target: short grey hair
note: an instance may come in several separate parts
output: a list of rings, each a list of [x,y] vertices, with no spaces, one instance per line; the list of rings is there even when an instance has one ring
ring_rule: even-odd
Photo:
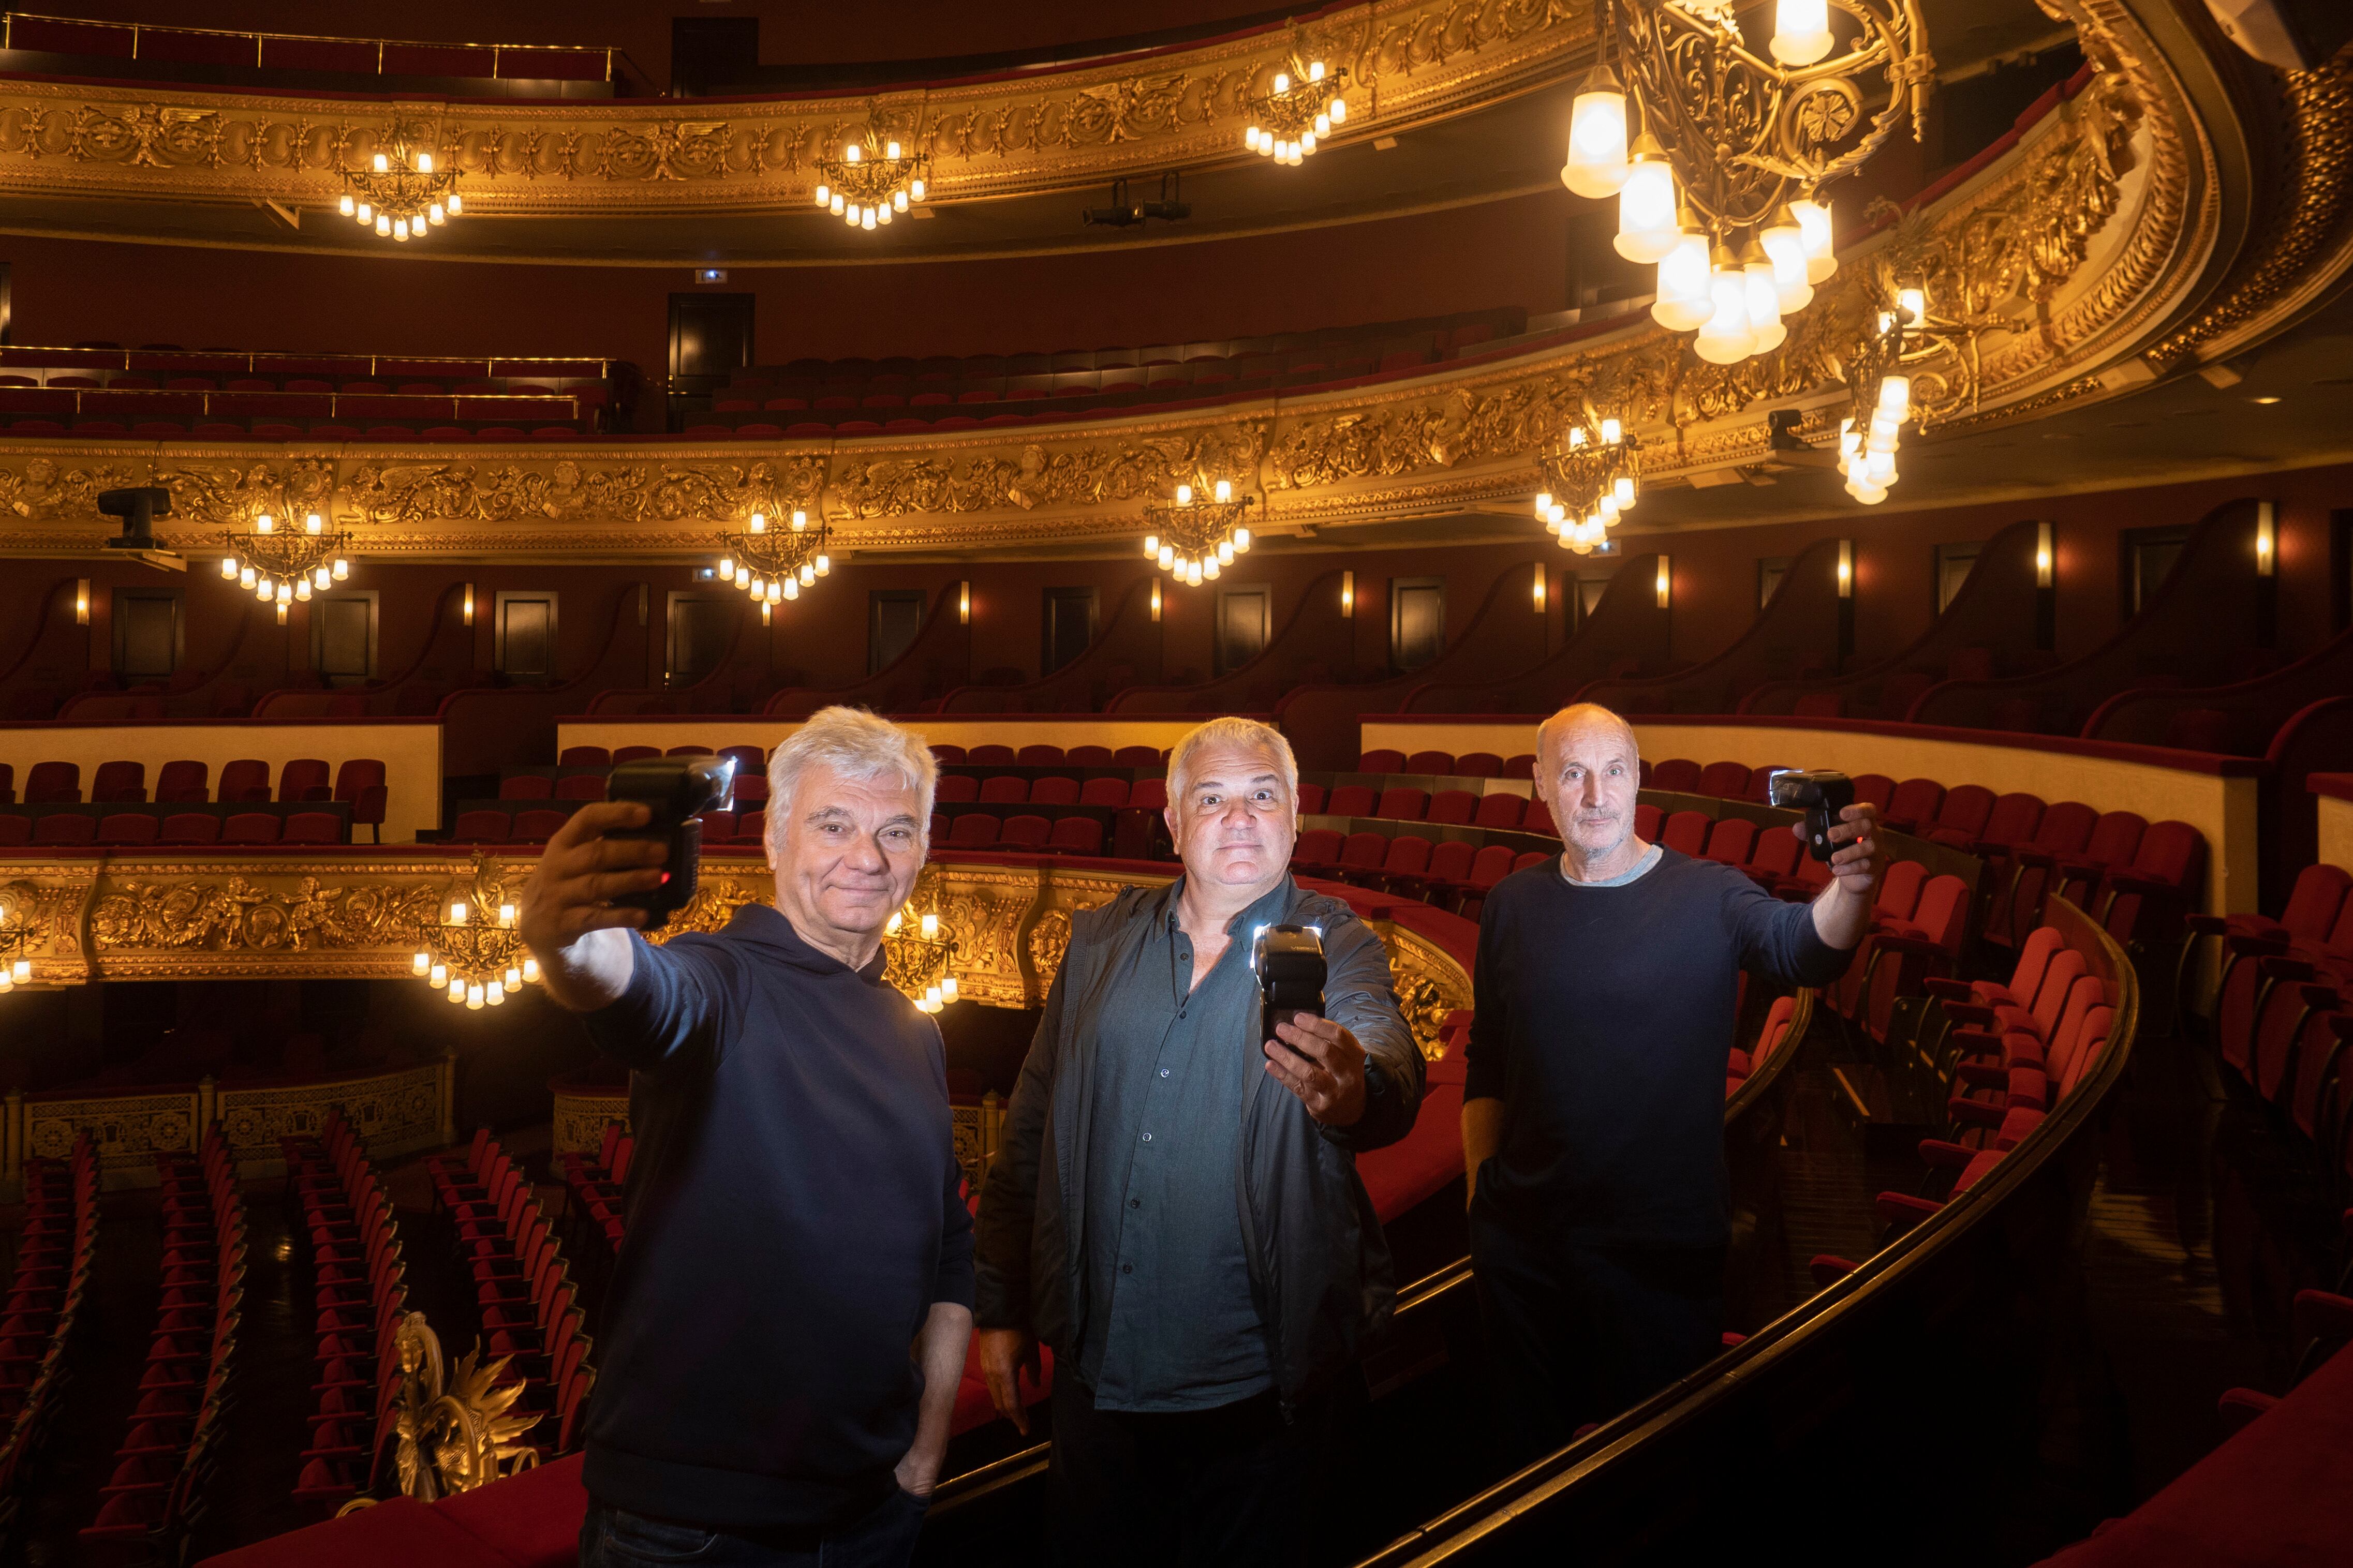
[[[1166,777],[1168,795],[1173,804],[1187,795],[1196,758],[1205,751],[1225,748],[1262,750],[1277,760],[1295,805],[1298,794],[1299,770],[1291,743],[1278,730],[1260,721],[1229,715],[1209,720],[1184,734],[1171,750],[1168,760]]]
[[[1575,703],[1558,710],[1541,722],[1537,733],[1537,753],[1540,760],[1544,756],[1549,738],[1556,731],[1580,722],[1599,721],[1615,724],[1624,733],[1629,750],[1639,763],[1640,757],[1639,739],[1632,724],[1623,716],[1613,710],[1596,703]]]
[[[917,793],[920,802],[916,826],[925,852],[938,774],[938,763],[922,735],[864,710],[835,705],[818,710],[773,752],[768,763],[769,796],[765,829],[769,849],[775,850],[791,811],[793,798],[803,773],[815,765],[827,766],[844,778],[869,784],[892,777]]]

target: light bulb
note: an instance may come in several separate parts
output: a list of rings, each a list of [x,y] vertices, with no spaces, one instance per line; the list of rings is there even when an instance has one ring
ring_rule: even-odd
[[[1620,475],[1615,479],[1613,486],[1613,497],[1620,512],[1633,508],[1638,499],[1636,479],[1631,475]]]
[[[1201,564],[1202,576],[1208,580],[1216,580],[1219,575],[1222,569],[1219,561],[1214,554],[1205,557]]]
[[[1231,498],[1231,484],[1229,480],[1221,479],[1215,482],[1213,492],[1214,500],[1219,503],[1228,503]]]
[[[1673,247],[1658,264],[1657,296],[1651,311],[1659,324],[1675,332],[1694,330],[1704,324],[1714,310],[1709,284],[1709,249],[1705,235],[1693,227],[1679,231]]]
[[[446,224],[446,211],[441,202],[436,201],[428,208],[428,217],[431,224],[440,226]]]
[[[782,598],[788,600],[797,599],[799,593],[799,584],[797,579],[793,577],[783,578]]]
[[[274,598],[274,583],[268,575],[264,575],[259,581],[256,591],[259,598],[263,602],[269,602]]]
[[[453,901],[450,908],[450,924],[462,925],[469,922],[469,907],[464,901]]]
[[[1193,499],[1192,487],[1187,483],[1180,483],[1176,489],[1176,500],[1178,505],[1191,505]]]
[[[522,971],[518,967],[511,965],[505,973],[503,983],[510,991],[519,990],[523,982]]]
[[[912,200],[918,202],[923,201],[925,195],[926,182],[921,178],[915,178],[911,181],[909,189]]]
[[[1898,295],[1898,311],[1906,325],[1917,325],[1923,322],[1926,315],[1925,290],[1918,287],[1900,289]]]
[[[11,966],[11,973],[14,982],[17,984],[29,984],[32,978],[32,963],[29,959],[18,958],[14,961]]]
[[[752,580],[749,569],[739,563],[737,567],[734,581],[738,588],[748,588]]]
[[[1245,143],[1246,150],[1257,152],[1261,133],[1261,128],[1254,123],[1246,128]]]
[[[734,574],[732,556],[723,556],[717,569],[718,576],[723,580],[732,581]]]
[[[379,174],[387,173],[389,165],[386,154],[380,152],[374,154],[372,162],[373,172]]]
[[[1317,135],[1312,129],[1303,133],[1298,144],[1300,156],[1312,155],[1317,149]]]
[[[355,215],[357,222],[363,226],[368,226],[372,224],[375,216],[371,204],[363,201],[358,204]]]
[[[1896,481],[1895,453],[1890,449],[1872,451],[1866,455],[1863,466],[1864,479],[1869,485],[1884,489]]]
[[[1345,104],[1344,99],[1335,95],[1329,103],[1327,112],[1331,121],[1335,124],[1344,123],[1345,119]]]
[[[1325,66],[1319,60],[1311,62],[1308,73],[1309,82],[1317,82],[1322,80],[1325,74]]]
[[[1620,191],[1620,230],[1612,244],[1620,255],[1631,261],[1646,264],[1660,262],[1676,247],[1680,236],[1673,170],[1656,142],[1646,133],[1637,143],[1625,182]]]
[[[1250,547],[1251,540],[1250,531],[1246,527],[1238,527],[1234,531],[1233,537],[1234,548],[1238,553],[1246,553]]]
[[[540,968],[535,957],[525,956],[522,967],[522,979],[527,983],[537,984],[540,978]]]
[[[354,216],[355,208],[354,197],[347,192],[341,196],[338,205],[339,215],[348,217]]]
[[[1773,224],[1762,231],[1758,240],[1771,263],[1782,316],[1803,309],[1812,298],[1802,233],[1786,205]]]
[[[831,194],[829,186],[824,183],[819,183],[815,188],[814,196],[815,204],[823,206],[828,205]]]
[[[901,145],[896,140],[886,142],[885,156],[887,160],[896,161],[901,157]]]
[[[251,565],[245,565],[240,570],[238,580],[241,589],[251,590],[256,586],[256,571]]]
[[[448,984],[446,994],[447,998],[451,1004],[462,1006],[466,999],[466,988],[462,980],[453,977]]]
[[[439,963],[433,963],[430,966],[427,977],[429,984],[437,989],[446,989],[449,981],[446,965]]]
[[[853,164],[860,163],[861,158],[861,149],[858,144],[852,143],[846,146],[845,153],[845,162]]]
[[[749,591],[754,598],[762,596],[765,592],[766,581],[761,574],[753,574],[750,579]]]
[[[860,221],[861,228],[871,231],[877,226],[877,215],[873,208],[869,207],[863,210]]]
[[[754,510],[746,520],[746,531],[752,533],[763,533],[766,531],[767,521],[763,511]]]
[[[1556,531],[1567,530],[1568,520],[1567,510],[1564,503],[1555,501],[1548,510],[1547,519],[1549,525]]]
[[[293,595],[290,585],[282,581],[277,584],[275,599],[279,605],[284,605],[291,602]]]
[[[1220,541],[1217,552],[1218,562],[1222,566],[1230,565],[1234,559],[1235,553],[1231,541]]]
[[[1572,451],[1580,449],[1588,443],[1588,433],[1582,426],[1571,426],[1568,435],[1568,445]]]
[[[805,530],[807,522],[807,512],[800,509],[795,509],[790,514],[788,521],[791,529],[797,532]]]
[[[1894,416],[1899,420],[1909,411],[1911,377],[1900,374],[1883,375],[1880,385],[1878,405],[1881,412]]]
[[[390,219],[385,215],[379,212],[375,216],[374,227],[376,234],[380,237],[389,237],[391,230]]]
[[[399,241],[406,241],[409,237],[409,229],[406,220],[396,220],[394,227],[394,237]]]
[[[1278,94],[1287,92],[1291,86],[1291,79],[1287,72],[1278,72],[1273,80],[1273,91]]]
[[[1314,121],[1313,131],[1315,137],[1321,139],[1328,139],[1332,130],[1332,123],[1329,113],[1318,113]]]
[[[953,1003],[958,998],[958,985],[955,977],[951,974],[943,977],[940,987],[943,1002]]]
[[[308,513],[305,519],[305,529],[307,533],[314,536],[320,534],[323,528],[323,521],[320,513],[314,510]]]
[[[493,1006],[501,1005],[505,999],[505,986],[501,981],[494,981],[486,985],[484,999],[487,1005]]]
[[[257,515],[255,519],[255,531],[260,534],[270,534],[274,532],[274,518],[267,512]]]
[[[1777,0],[1774,33],[1768,45],[1772,56],[1786,66],[1799,67],[1810,65],[1824,58],[1834,45],[1829,26],[1827,0]]]
[[[501,928],[512,928],[515,923],[517,916],[516,906],[510,902],[500,904],[497,918],[498,925]]]
[[[1752,242],[1744,256],[1743,269],[1746,289],[1747,309],[1753,339],[1752,353],[1768,353],[1780,346],[1788,334],[1780,319],[1779,294],[1773,265],[1760,247]]]
[[[469,1010],[480,1010],[486,1003],[484,988],[480,983],[469,984],[465,999],[465,1005]]]
[[[892,223],[894,217],[894,208],[887,203],[873,210],[872,215],[879,223],[886,225]]]
[[[1727,247],[1719,247],[1711,269],[1712,314],[1694,340],[1694,350],[1704,362],[1719,364],[1733,364],[1747,357],[1755,342],[1748,320],[1746,279]]]
[[[458,216],[463,212],[463,204],[461,196],[453,192],[446,198],[446,210],[451,216]]]
[[[427,975],[431,966],[430,953],[420,950],[413,955],[412,965],[412,973],[419,976]]]
[[[1159,552],[1159,542],[1156,535],[1148,534],[1144,541],[1144,552],[1148,559],[1156,559]]]
[[[1262,135],[1257,148],[1261,156],[1273,157],[1278,150],[1278,143],[1276,139],[1271,135]]]
[[[306,575],[298,581],[293,595],[295,599],[307,603],[311,596],[312,585],[310,578]]]
[[[897,212],[903,213],[910,209],[910,199],[907,191],[902,188],[893,193],[892,205]]]
[[[1553,499],[1550,491],[1538,491],[1534,500],[1534,512],[1541,520],[1548,518],[1553,503]]]
[[[1788,204],[1788,210],[1799,227],[1808,265],[1808,282],[1818,286],[1835,273],[1837,263],[1833,251],[1831,204],[1806,199]]]
[[[1158,555],[1158,563],[1163,570],[1172,569],[1174,564],[1174,550],[1169,544],[1162,543]]]
[[[927,912],[921,916],[918,922],[919,933],[923,940],[928,941],[936,939],[939,925],[937,914]]]
[[[815,559],[814,565],[815,574],[818,577],[824,577],[829,574],[829,555],[820,552]]]
[[[221,563],[221,574],[224,579],[234,580],[237,577],[239,563],[235,556],[223,556]]]
[[[350,563],[347,559],[339,557],[332,562],[331,575],[333,579],[339,581],[347,579],[350,572]]]
[[[813,563],[806,563],[799,568],[798,578],[802,586],[813,585],[816,576]]]
[[[769,584],[762,603],[771,605],[779,602],[784,596],[784,585],[773,580]]]
[[[417,155],[417,169],[419,174],[428,174],[433,172],[433,158],[430,153],[421,153]]]
[[[842,195],[837,192],[832,195],[829,204],[829,212],[836,216],[843,216],[845,209],[845,201]]]
[[[1628,125],[1624,90],[1614,75],[1604,67],[1588,73],[1574,101],[1567,159],[1561,172],[1562,182],[1574,194],[1596,200],[1618,195],[1628,178]]]
[[[1617,445],[1623,441],[1622,423],[1613,416],[1601,420],[1601,442],[1606,445]]]

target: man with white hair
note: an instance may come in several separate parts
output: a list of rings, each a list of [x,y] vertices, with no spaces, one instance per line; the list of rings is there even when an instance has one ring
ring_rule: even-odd
[[[1852,805],[1832,828],[1831,881],[1810,905],[1779,901],[1737,869],[1643,841],[1632,830],[1641,767],[1633,728],[1609,710],[1580,703],[1556,712],[1539,728],[1535,785],[1562,836],[1561,856],[1504,879],[1483,903],[1461,1119],[1474,1268],[1509,1437],[1525,1450],[1561,1445],[1585,1422],[1605,1420],[1689,1373],[1721,1349],[1727,1209],[1722,1129],[1725,1068],[1734,1032],[1737,975],[1744,967],[1787,984],[1822,985],[1841,975],[1867,929],[1879,863],[1873,807]]]
[[[655,948],[633,931],[644,915],[613,900],[659,885],[665,845],[606,836],[649,820],[635,802],[586,805],[553,836],[521,899],[521,930],[557,1004],[583,1015],[592,1039],[631,1067],[636,1152],[628,1179],[629,1226],[611,1280],[583,1479],[592,1500],[579,1542],[583,1568],[632,1568],[648,1563],[882,1565],[909,1560],[943,1457],[971,1326],[971,1220],[960,1193],[938,1026],[886,982],[881,937],[923,867],[937,767],[921,737],[871,714],[838,706],[817,713],[773,752],[765,840],[776,903],[744,905],[720,932],[681,934]]]
[[[1166,820],[1185,870],[1171,887],[1125,889],[1106,907],[1079,913],[1012,1100],[978,1215],[978,1354],[998,1411],[1028,1431],[1017,1375],[1043,1340],[1056,1351],[1050,1518],[1055,1558],[1061,1563],[1298,1562],[1342,1384],[1366,1333],[1393,1305],[1390,1255],[1353,1159],[1410,1131],[1423,1088],[1421,1057],[1396,1004],[1384,944],[1340,900],[1300,890],[1287,870],[1296,830],[1297,766],[1288,742],[1270,726],[1229,716],[1198,726],[1170,753]],[[1327,962],[1324,1016],[1283,1024],[1266,1040],[1250,951],[1258,929],[1282,923],[1320,926]]]

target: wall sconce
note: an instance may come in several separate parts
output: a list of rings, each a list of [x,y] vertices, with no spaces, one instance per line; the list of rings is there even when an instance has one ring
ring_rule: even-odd
[[[462,612],[464,626],[472,627],[475,623],[475,593],[474,584],[470,582],[464,584]]]
[[[1540,562],[1535,564],[1532,584],[1533,610],[1540,616],[1546,612],[1547,601],[1547,574],[1546,565]]]
[[[1839,542],[1836,572],[1837,594],[1841,599],[1852,599],[1853,585],[1853,541],[1842,538]]]
[[[1162,621],[1163,608],[1162,584],[1160,579],[1155,573],[1151,587],[1149,605],[1150,620],[1155,624]]]
[[[2255,562],[2257,576],[2268,579],[2274,574],[2276,546],[2275,525],[2275,503],[2269,501],[2258,502],[2255,542]]]
[[[2046,590],[2053,585],[2055,566],[2054,525],[2047,521],[2037,523],[2034,571],[2035,587]]]
[[[1669,609],[1671,602],[1671,556],[1662,553],[1657,557],[1655,585],[1655,602],[1658,608],[1662,610]]]
[[[1344,570],[1342,576],[1341,599],[1341,613],[1345,618],[1353,618],[1355,604],[1355,574],[1353,570]]]
[[[90,578],[77,579],[75,603],[75,616],[77,625],[88,626],[90,617]]]
[[[971,597],[969,581],[959,582],[958,612],[959,624],[968,626],[971,618]]]

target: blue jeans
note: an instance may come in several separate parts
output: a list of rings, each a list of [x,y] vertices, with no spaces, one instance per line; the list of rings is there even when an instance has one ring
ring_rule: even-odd
[[[692,1564],[696,1568],[902,1568],[910,1562],[927,1507],[925,1500],[894,1487],[892,1495],[869,1514],[822,1540],[787,1542],[758,1535],[740,1535],[633,1514],[591,1500],[579,1538],[579,1568],[659,1568],[674,1564]]]

